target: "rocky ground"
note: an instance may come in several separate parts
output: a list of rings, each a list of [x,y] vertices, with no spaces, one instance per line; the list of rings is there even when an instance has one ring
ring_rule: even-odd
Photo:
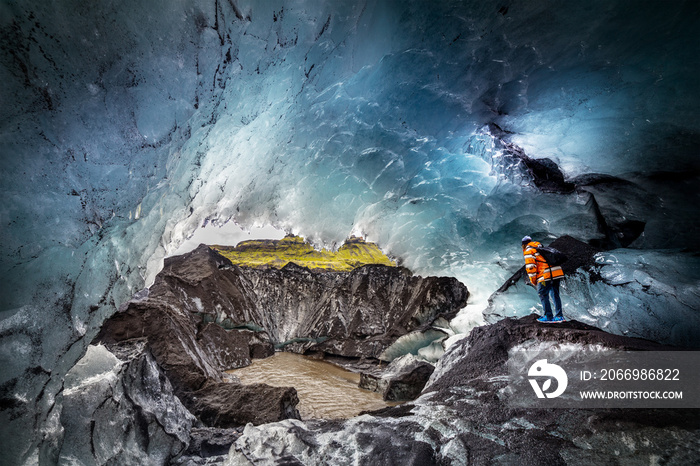
[[[613,335],[575,321],[557,326],[537,324],[535,315],[518,319],[505,319],[495,324],[474,329],[468,337],[454,344],[440,361],[427,386],[418,399],[400,406],[366,414],[346,421],[308,421],[288,420],[256,427],[249,424],[231,449],[226,465],[275,464],[283,460],[285,464],[469,464],[587,465],[596,464],[696,464],[700,456],[700,411],[695,409],[538,409],[512,406],[505,397],[508,376],[507,363],[510,350],[528,343],[563,345],[572,345],[582,351],[590,346],[642,351],[668,349],[649,341]]]
[[[696,464],[700,456],[700,411],[693,409],[546,409],[517,405],[509,396],[509,365],[515,351],[525,348],[563,348],[581,353],[602,348],[641,351],[667,351],[675,349],[646,340],[615,335],[576,321],[555,325],[538,324],[533,316],[501,319],[475,330],[450,346],[435,367],[408,354],[378,368],[378,358],[401,337],[433,332],[435,324],[450,318],[467,302],[467,288],[455,279],[413,276],[406,268],[369,265],[350,272],[315,272],[291,263],[280,269],[256,269],[236,266],[204,245],[187,255],[169,259],[151,289],[138,294],[106,323],[86,355],[67,376],[60,422],[66,433],[60,460],[66,463],[103,464],[141,464],[146,455],[154,464],[200,465],[299,464],[405,464],[410,465],[505,464]],[[299,420],[295,390],[264,385],[242,386],[222,371],[247,365],[252,359],[270,356],[277,348],[310,354],[363,372],[361,386],[381,392],[386,400],[413,400],[399,406],[368,413],[346,420]],[[584,268],[596,250],[565,236],[556,245]]]

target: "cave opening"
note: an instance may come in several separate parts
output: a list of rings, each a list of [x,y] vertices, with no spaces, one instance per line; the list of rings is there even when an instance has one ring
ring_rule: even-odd
[[[185,410],[178,411],[180,425],[156,404],[129,406],[143,380],[162,383],[155,357],[170,353],[169,323],[194,327],[192,334],[215,346],[227,317],[216,306],[214,287],[199,296],[189,284],[222,264],[204,253],[174,290],[182,302],[154,302],[168,294],[159,279],[180,255],[198,244],[183,245],[207,222],[271,225],[333,250],[353,233],[370,238],[417,276],[453,277],[469,287],[468,307],[421,335],[411,333],[401,342],[402,352],[422,345],[429,360],[439,360],[448,341],[457,341],[477,326],[528,316],[534,308],[531,290],[515,280],[502,294],[500,288],[523,264],[518,242],[527,233],[546,243],[568,235],[599,250],[586,267],[571,274],[564,298],[565,315],[609,332],[692,348],[700,341],[699,176],[697,150],[700,140],[697,35],[700,19],[697,1],[594,0],[590,2],[390,1],[180,0],[99,2],[6,0],[0,3],[0,155],[3,169],[0,174],[0,439],[6,460],[13,464],[135,462],[151,453],[161,464],[181,455],[191,433],[201,434]],[[435,428],[422,433],[425,442],[395,441],[417,458],[452,462],[477,449],[466,426],[435,450]],[[114,353],[92,344],[112,317],[125,319],[116,330],[132,336],[151,328],[164,343],[153,353],[138,340],[114,345]],[[171,392],[187,388],[212,402],[200,376],[157,386],[171,407],[179,407]],[[322,342],[327,350],[379,354],[370,340]],[[296,315],[265,323],[280,343],[287,341]],[[166,320],[154,313],[139,321],[147,304],[181,310]],[[214,325],[199,336],[198,323],[182,318],[205,313]],[[579,449],[569,455],[603,463],[610,458]],[[513,461],[528,452],[499,450],[490,456]],[[365,275],[355,289],[367,292],[375,276]],[[693,443],[664,438],[679,451]],[[210,361],[201,362],[200,373],[216,374]],[[231,280],[262,280],[254,273]],[[252,303],[246,291],[236,304]],[[259,313],[249,331],[270,313]],[[241,342],[256,336],[240,331]],[[153,440],[141,435],[153,427]],[[411,458],[390,456],[400,464]],[[86,357],[93,366],[76,365]],[[201,404],[202,415],[215,415]]]

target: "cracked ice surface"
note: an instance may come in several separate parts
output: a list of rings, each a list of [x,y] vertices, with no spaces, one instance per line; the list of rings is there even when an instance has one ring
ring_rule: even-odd
[[[594,274],[579,272],[567,278],[563,285],[561,295],[564,315],[568,318],[578,320],[616,334],[639,337],[673,345],[695,347],[700,336],[700,317],[697,312],[700,307],[700,261],[697,256],[679,254],[678,251],[654,250],[617,249],[597,254]],[[533,290],[521,283],[504,295],[494,296],[487,313],[503,317],[521,317],[534,312],[542,315],[541,305],[532,299]]]
[[[690,248],[677,257],[697,252],[698,206],[696,149],[698,145],[697,14],[693,2],[525,2],[504,7],[490,2],[365,1],[347,2],[216,1],[28,2],[9,0],[0,4],[1,78],[0,146],[2,150],[0,256],[3,367],[0,382],[14,410],[14,422],[0,422],[0,438],[22,438],[8,447],[8,458],[35,458],[39,444],[58,444],[62,433],[49,427],[64,374],[76,363],[106,316],[155,277],[164,256],[175,251],[201,224],[234,221],[246,228],[273,225],[332,248],[352,233],[363,234],[418,273],[456,276],[470,287],[473,308],[452,323],[461,332],[478,323],[485,300],[523,262],[517,242],[526,232],[548,238],[566,233],[585,241],[601,239],[599,212],[609,222],[644,221],[647,229],[631,246],[650,249]],[[533,158],[551,157],[569,178],[591,172],[619,176],[637,184],[634,190],[596,186],[565,195],[538,191],[527,172],[506,164],[500,139],[519,145]],[[673,258],[654,274],[675,267]],[[25,352],[22,360],[14,359],[12,348]],[[664,325],[667,311],[655,310]],[[497,138],[487,127],[502,128]]]

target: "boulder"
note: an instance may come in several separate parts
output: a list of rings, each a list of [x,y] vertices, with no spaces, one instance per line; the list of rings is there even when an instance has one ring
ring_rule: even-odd
[[[612,334],[592,326],[573,320],[557,324],[542,324],[535,321],[539,316],[533,314],[519,319],[507,318],[494,324],[474,328],[466,338],[458,342],[455,347],[450,349],[437,365],[436,374],[426,388],[427,391],[449,392],[451,387],[468,384],[475,379],[484,379],[504,374],[509,350],[525,342],[555,342],[561,344],[565,343],[581,345],[599,345],[606,348],[634,351],[661,351],[669,347],[651,341]]]
[[[60,423],[64,431],[60,462],[88,464],[141,464],[145,453],[153,464],[165,464],[182,453],[188,445],[191,431],[195,419],[179,400],[170,384],[148,349],[145,340],[133,339],[126,343],[115,345],[111,348],[101,345],[90,345],[84,356],[66,375],[63,393],[63,410],[60,415]]]
[[[215,361],[210,358],[201,348],[197,341],[197,322],[192,316],[178,308],[175,303],[151,297],[144,301],[132,302],[105,322],[94,342],[98,342],[107,345],[129,341],[135,338],[144,338],[155,359],[167,375],[177,393],[198,389],[209,379],[222,381],[223,379]]]
[[[252,359],[260,359],[274,355],[274,347],[265,333],[246,330],[226,330],[215,323],[208,323],[198,332],[197,339],[198,343],[219,370],[224,371],[244,367],[250,364]]]
[[[240,436],[242,432],[243,428],[215,428],[214,427],[193,427],[191,431],[190,442],[188,448],[182,455],[170,463],[170,464],[191,466],[198,465],[204,465],[223,464],[226,459],[229,450],[231,446]]]
[[[394,360],[386,368],[362,373],[359,384],[361,388],[381,393],[384,401],[406,401],[416,399],[424,388],[435,368],[432,364],[418,359],[411,354],[407,354]]]
[[[273,387],[263,384],[242,385],[231,383],[210,383],[201,389],[186,395],[186,403],[194,414],[207,426],[223,428],[229,428],[243,426],[249,423],[258,425],[290,418],[301,419],[296,406],[299,402],[296,390],[290,387]]]

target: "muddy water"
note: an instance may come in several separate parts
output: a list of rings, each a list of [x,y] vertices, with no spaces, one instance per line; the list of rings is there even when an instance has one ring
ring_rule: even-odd
[[[252,364],[244,368],[228,371],[239,378],[243,384],[264,383],[272,386],[287,387],[292,386],[297,390],[300,401],[298,407],[302,419],[320,418],[327,419],[349,418],[358,415],[361,411],[378,409],[397,404],[384,402],[380,394],[358,388],[360,375],[350,372],[331,364],[292,353],[278,352],[274,356],[264,359],[254,360]]]

